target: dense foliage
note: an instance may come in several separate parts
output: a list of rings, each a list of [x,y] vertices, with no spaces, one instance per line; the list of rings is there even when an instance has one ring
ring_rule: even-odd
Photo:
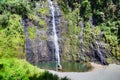
[[[0,59],[0,79],[3,80],[16,80],[20,79],[25,80],[29,80],[29,77],[31,77],[35,74],[40,74],[40,72],[38,68],[34,67],[28,63],[24,60],[20,60],[12,58],[7,59],[3,58],[5,59]]]
[[[3,58],[5,59],[0,59],[0,80],[51,80],[49,79],[54,80],[69,80],[65,77],[66,78],[61,78],[61,79],[56,75],[54,75],[46,71],[44,72],[40,72],[40,69],[36,67],[33,66],[27,62],[25,61],[27,60],[21,60],[13,58],[8,58],[10,59]]]
[[[0,48],[1,48],[1,52],[0,56],[7,57],[12,57],[14,55],[14,56],[18,56],[21,57],[19,56],[24,54],[23,53],[21,50],[23,49],[24,43],[24,32],[22,27],[19,21],[20,21],[20,17],[19,16],[14,14],[15,15],[10,15],[8,21],[6,28],[4,24],[4,26],[1,26],[0,33],[1,34],[0,37],[1,37],[0,42],[1,47]],[[17,52],[20,52],[18,55]],[[0,15],[3,16],[4,18],[4,15]],[[3,21],[2,19],[1,21]],[[15,20],[15,24],[14,22]],[[13,54],[11,54],[12,52]]]
[[[7,0],[2,0],[2,2],[0,2],[0,57],[17,57],[24,58],[24,54],[25,56],[23,49],[24,51],[24,34],[23,27],[21,25],[21,16],[26,15],[29,11],[28,7],[26,3],[26,0],[21,0],[23,1],[17,0],[13,1],[9,0],[5,1]]]
[[[29,2],[26,0],[1,0],[0,5],[0,57],[14,57],[25,58],[25,50],[24,52],[25,42],[24,29],[22,25],[22,19],[25,17],[29,17],[31,19],[35,22],[34,19],[35,16],[33,11],[34,7],[34,2],[36,1],[29,1]],[[30,38],[34,38],[35,36],[35,27],[34,29],[30,29],[29,27],[29,33],[28,31]],[[42,24],[41,22],[40,20],[40,24]]]
[[[13,13],[16,14],[23,15],[27,15],[30,10],[30,6],[28,5],[26,0],[2,0],[2,2],[0,4],[0,13],[2,13],[6,11],[8,11],[12,13],[13,15]]]
[[[68,28],[68,32],[64,38],[67,39],[71,39],[64,42],[64,44],[69,46],[64,46],[67,47],[68,47],[69,50],[71,50],[72,54],[69,55],[73,55],[71,56],[76,57],[76,54],[73,53],[79,53],[81,48],[79,44],[80,44],[79,38],[79,32],[81,32],[80,27],[81,26],[80,22],[82,21],[84,24],[84,34],[83,40],[84,38],[84,45],[85,51],[87,54],[89,50],[89,46],[90,46],[92,42],[95,42],[95,40],[102,41],[104,41],[106,43],[106,47],[112,54],[112,56],[119,60],[120,60],[120,49],[119,51],[120,45],[120,35],[119,37],[120,31],[120,12],[120,1],[118,0],[57,0],[57,3],[58,1],[60,7],[64,14],[66,19],[68,20],[69,27]],[[104,34],[104,38],[101,40],[99,36],[103,31]],[[93,38],[93,32],[94,33],[94,41]],[[67,37],[69,38],[65,38],[65,37],[69,36]],[[78,37],[76,37],[77,35]],[[109,56],[108,58],[110,58]],[[79,47],[76,47],[77,46]],[[108,47],[109,46],[111,47]]]
[[[24,28],[22,25],[22,19],[24,18],[28,18],[33,22],[31,22],[34,26],[34,27],[29,26],[28,29],[28,35],[30,39],[34,39],[36,36],[36,22],[38,21],[35,16],[36,13],[33,11],[35,6],[35,1],[39,1],[37,0],[33,0],[29,1],[25,0],[0,0],[0,80],[51,80],[69,80],[65,77],[60,79],[57,75],[54,75],[48,72],[44,71],[40,71],[40,69],[36,67],[33,66],[24,60],[25,58],[25,50],[24,52],[25,45],[25,41]],[[45,21],[41,19],[38,24],[39,28],[43,29],[43,30],[47,29],[43,26],[45,25],[46,27],[46,25]],[[48,10],[46,8],[45,10],[41,8],[36,11],[41,15],[46,14],[46,15],[48,14]],[[16,58],[24,58],[23,60]],[[12,58],[13,57],[15,58]]]
[[[119,51],[120,45],[120,1],[118,0],[69,0],[54,0],[57,1],[63,14],[63,16],[67,21],[68,22],[67,31],[62,33],[62,40],[64,45],[63,52],[66,55],[69,53],[70,56],[68,56],[64,56],[64,58],[72,59],[70,57],[75,61],[76,57],[81,57],[82,53],[81,49],[82,49],[83,45],[85,50],[84,53],[89,53],[91,45],[91,43],[94,44],[96,40],[105,42],[105,48],[109,50],[112,56],[112,57],[108,55],[107,56],[111,62],[114,58],[118,60],[120,60],[120,49]],[[36,5],[35,5],[38,0],[29,0],[31,1],[25,0],[0,0],[0,58],[3,57],[14,57],[25,58],[25,53],[24,49],[25,45],[25,39],[23,27],[21,24],[21,22],[23,18],[27,18],[27,19],[32,22],[28,23],[26,23],[28,26],[28,35],[30,39],[35,39],[36,37],[36,27],[37,29],[38,27],[41,32],[47,32],[47,26],[46,22],[43,18],[45,17],[43,16],[49,16],[48,4],[46,0],[42,0],[39,4],[39,9],[38,7],[36,11],[35,9]],[[47,38],[46,34],[40,36],[41,40],[46,40]],[[84,46],[81,40],[80,42],[81,37],[81,35],[80,37],[82,30],[83,32],[82,37],[84,42]],[[83,31],[81,28],[82,23],[84,27]],[[98,35],[100,35],[103,34],[102,38]],[[95,49],[97,49],[96,45],[94,45]],[[89,57],[85,59],[89,61]],[[38,14],[38,17],[36,17],[36,14]],[[32,24],[33,26],[29,25]]]

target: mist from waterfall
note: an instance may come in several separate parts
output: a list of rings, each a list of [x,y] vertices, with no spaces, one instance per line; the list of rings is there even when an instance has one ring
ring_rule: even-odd
[[[60,65],[60,61],[59,50],[58,38],[56,30],[55,19],[55,13],[54,15],[55,9],[53,3],[51,0],[48,0],[50,10],[52,14],[52,20],[53,32],[54,40],[55,50],[55,54],[57,61],[57,65]]]

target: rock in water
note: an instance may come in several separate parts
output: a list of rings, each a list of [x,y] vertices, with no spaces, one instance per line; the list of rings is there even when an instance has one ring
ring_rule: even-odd
[[[57,68],[58,70],[62,70],[62,66],[59,64],[58,63]]]

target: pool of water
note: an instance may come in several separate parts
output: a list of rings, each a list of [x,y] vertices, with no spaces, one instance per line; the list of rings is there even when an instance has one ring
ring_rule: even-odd
[[[91,65],[89,63],[85,63],[73,62],[61,62],[62,68],[63,69],[59,71],[64,72],[83,72],[87,71],[91,69]],[[56,62],[42,62],[38,64],[38,68],[39,67],[42,69],[52,70],[56,70]]]

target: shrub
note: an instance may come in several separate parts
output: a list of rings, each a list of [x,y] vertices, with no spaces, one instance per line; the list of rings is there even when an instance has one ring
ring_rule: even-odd
[[[0,80],[68,80],[66,77],[61,79],[56,75],[53,75],[53,74],[46,71],[42,72],[44,71],[40,72],[40,69],[36,67],[33,66],[27,62],[25,61],[27,60],[23,60],[12,58],[3,58],[1,59],[0,60]]]
[[[0,4],[0,12],[8,11],[12,13],[15,13],[20,15],[24,15],[28,14],[29,10],[30,12],[30,7],[27,3],[27,0],[3,0]]]
[[[14,14],[14,15],[9,16],[9,20],[7,21],[9,21],[7,26],[5,27],[7,28],[0,28],[0,48],[1,52],[0,50],[1,54],[0,57],[22,57],[22,59],[25,55],[23,51],[24,41],[25,41],[24,38],[24,33],[23,28],[20,23],[19,21],[21,20],[20,16]],[[19,55],[18,53],[19,51]]]
[[[21,60],[13,58],[9,58],[5,59],[7,58],[2,59],[4,58],[0,59],[0,80],[29,80],[29,77],[33,76],[35,74],[40,75],[40,70],[38,68],[34,67],[27,62],[25,61],[27,60]]]

